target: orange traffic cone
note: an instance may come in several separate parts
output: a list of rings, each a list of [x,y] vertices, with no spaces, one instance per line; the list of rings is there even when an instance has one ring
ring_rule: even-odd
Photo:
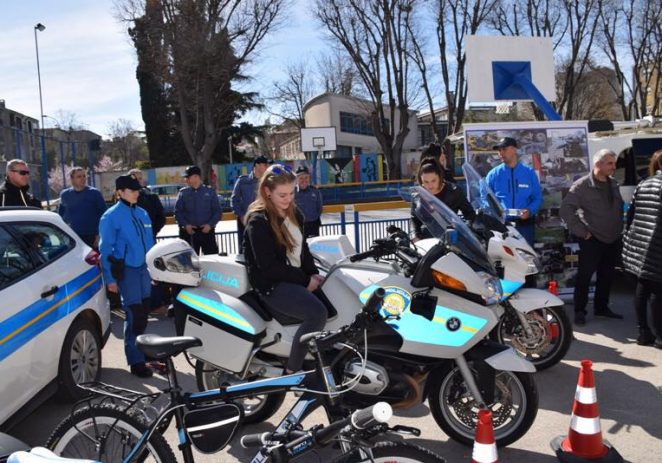
[[[592,370],[592,362],[588,360],[582,360],[572,413],[571,422],[568,436],[559,436],[550,443],[556,453],[559,460],[563,463],[597,462],[604,463],[623,463],[623,459],[614,448],[610,446],[608,442],[602,439],[599,412],[594,378]]]
[[[479,412],[471,463],[494,463],[498,462],[498,457],[492,421],[492,413],[488,410],[481,409]]]

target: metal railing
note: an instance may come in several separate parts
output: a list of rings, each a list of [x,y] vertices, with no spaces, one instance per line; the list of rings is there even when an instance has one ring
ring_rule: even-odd
[[[352,213],[347,213],[342,210],[339,214],[339,222],[323,223],[320,228],[320,234],[323,236],[334,235],[347,235],[353,243],[357,252],[368,249],[375,239],[387,236],[386,230],[389,225],[394,225],[409,233],[410,227],[409,218],[399,218],[372,220],[361,220],[360,211],[355,211]],[[236,254],[240,253],[237,232],[233,231],[225,231],[216,233],[216,240],[220,251],[230,254]],[[173,235],[171,236],[158,236],[157,241],[178,237]]]

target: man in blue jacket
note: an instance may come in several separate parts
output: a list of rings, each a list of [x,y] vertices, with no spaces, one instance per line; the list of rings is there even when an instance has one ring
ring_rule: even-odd
[[[517,151],[518,144],[514,138],[504,137],[492,148],[498,151],[503,163],[491,169],[486,176],[486,181],[500,201],[502,206],[506,209],[518,210],[515,216],[516,228],[529,243],[533,246],[534,238],[535,215],[542,204],[542,193],[540,183],[536,172],[531,168],[519,162]]]
[[[322,196],[319,190],[310,184],[311,180],[310,174],[308,168],[304,166],[299,166],[296,171],[297,183],[297,187],[295,193],[295,201],[297,206],[304,215],[304,233],[306,237],[312,237],[319,236],[319,232],[321,224],[321,216],[323,208]]]
[[[116,179],[115,184],[120,200],[105,212],[101,218],[99,227],[100,237],[99,248],[105,282],[110,293],[120,293],[126,317],[124,327],[124,340],[125,354],[132,374],[141,377],[152,377],[152,371],[145,363],[145,356],[135,346],[136,337],[145,332],[150,308],[151,283],[145,259],[146,253],[154,244],[151,221],[146,211],[136,205],[141,186],[131,175],[122,175]]]
[[[264,156],[259,156],[254,159],[251,174],[239,176],[235,184],[231,197],[231,207],[237,218],[237,225],[238,239],[240,252],[242,247],[245,224],[245,216],[249,206],[256,198],[257,191],[259,180],[268,167],[268,159]]]
[[[203,184],[201,176],[201,169],[197,166],[189,166],[185,171],[184,176],[188,186],[181,189],[176,200],[174,210],[175,219],[180,228],[180,237],[189,243],[198,254],[218,254],[219,250],[216,242],[215,227],[221,217],[222,212],[217,194],[215,190]]]
[[[59,215],[63,217],[64,221],[75,231],[88,246],[95,248],[98,246],[99,234],[99,220],[106,210],[106,205],[104,200],[100,191],[87,185],[87,176],[84,167],[74,167],[69,174],[71,187],[63,190],[60,194],[60,200],[58,210]]]

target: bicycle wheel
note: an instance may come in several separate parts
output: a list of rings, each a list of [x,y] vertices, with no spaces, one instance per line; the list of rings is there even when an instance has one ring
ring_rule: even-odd
[[[47,441],[46,447],[62,457],[78,459],[88,459],[108,463],[121,462],[129,455],[135,445],[148,428],[144,418],[138,415],[127,414],[115,404],[105,404],[96,406],[81,408],[61,422],[55,429]],[[143,462],[176,463],[175,455],[163,436],[155,431],[151,436],[145,449],[137,460]]]
[[[376,444],[372,451],[372,458],[365,456],[361,456],[361,450],[357,449],[332,461],[334,463],[365,463],[369,462],[380,463],[445,463],[444,459],[432,452],[420,446],[404,442],[398,442],[384,441]]]

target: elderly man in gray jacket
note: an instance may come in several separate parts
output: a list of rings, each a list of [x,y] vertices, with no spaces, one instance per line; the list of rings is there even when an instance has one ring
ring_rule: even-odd
[[[578,271],[574,291],[575,324],[585,325],[589,286],[593,274],[597,272],[594,302],[594,316],[620,319],[624,317],[609,308],[609,294],[623,230],[623,202],[617,182],[612,177],[616,168],[616,155],[612,150],[603,149],[593,154],[593,167],[590,173],[574,182],[561,204],[560,214],[572,234],[576,236],[580,247]]]

